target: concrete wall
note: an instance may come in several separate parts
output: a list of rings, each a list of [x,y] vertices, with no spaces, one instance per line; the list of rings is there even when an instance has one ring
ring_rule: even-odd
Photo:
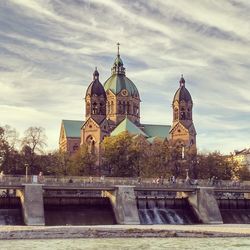
[[[116,219],[117,224],[140,224],[140,223],[137,206],[136,203],[136,199],[133,186],[116,186],[116,190],[114,191],[107,191],[103,192],[103,196],[105,197],[109,197],[110,200],[113,208]]]
[[[17,196],[19,196],[21,200],[23,217],[25,225],[45,225],[44,214],[43,193],[42,185],[36,184],[26,184],[25,183],[24,190],[17,190]]]
[[[214,195],[214,188],[204,187],[199,187],[196,192],[197,193],[187,193],[185,194],[188,199],[189,203],[192,207],[196,215],[201,222],[205,224],[223,224],[223,223],[220,211],[218,205],[217,201]]]

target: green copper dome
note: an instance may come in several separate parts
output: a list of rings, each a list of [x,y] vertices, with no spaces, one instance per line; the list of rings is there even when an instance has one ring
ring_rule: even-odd
[[[127,90],[129,95],[132,96],[137,96],[139,99],[139,93],[134,83],[128,78],[125,75],[121,74],[114,74],[109,77],[104,84],[104,87],[105,91],[110,90],[116,95],[120,93],[123,89],[125,89]]]

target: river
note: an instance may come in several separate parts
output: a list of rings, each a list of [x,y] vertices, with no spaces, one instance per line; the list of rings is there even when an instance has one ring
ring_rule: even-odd
[[[237,238],[232,238],[163,238],[131,238],[97,239],[66,239],[32,240],[2,240],[0,244],[0,250],[22,250],[26,249],[39,250],[49,249],[58,250],[113,250],[141,250],[146,249],[159,250],[163,249],[178,250],[186,249],[187,250],[200,250],[198,249],[207,250],[239,250],[250,250],[250,238]]]

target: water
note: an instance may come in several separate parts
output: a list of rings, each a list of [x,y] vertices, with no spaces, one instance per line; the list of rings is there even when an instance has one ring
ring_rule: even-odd
[[[250,209],[221,209],[220,211],[223,219],[223,223],[228,224],[250,224]]]
[[[224,249],[231,250],[250,250],[250,238],[115,238],[113,239],[67,239],[33,240],[1,240],[1,250],[22,250],[26,249],[39,250],[49,249],[58,250],[105,250],[138,250],[138,249],[142,250],[146,249],[153,250],[160,250],[164,249],[179,250],[196,250],[200,249],[205,250],[226,250]]]
[[[22,225],[24,224],[23,221],[21,209],[0,209],[0,225]]]
[[[140,222],[142,224],[193,224],[198,222],[196,218],[186,200],[181,200],[177,201],[177,204],[173,205],[166,204],[166,201],[162,200],[156,200],[152,199],[147,201],[145,200],[138,200],[138,205],[137,203]]]
[[[83,205],[65,205],[63,206],[50,206],[45,209],[45,225],[49,226],[58,225],[107,225],[116,224],[115,217],[111,206],[91,206],[87,207]]]

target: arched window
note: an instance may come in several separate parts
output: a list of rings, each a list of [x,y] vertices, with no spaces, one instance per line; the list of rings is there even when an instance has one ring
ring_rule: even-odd
[[[181,109],[180,116],[180,118],[181,120],[185,120],[186,119],[185,110],[183,106]]]
[[[122,112],[122,105],[120,100],[118,103],[118,113],[121,114]]]
[[[114,103],[115,102],[111,101],[111,114],[115,113],[114,112]]]
[[[178,120],[178,108],[175,108],[174,111],[174,120]]]
[[[126,103],[127,102],[123,101],[122,114],[125,114],[126,112]]]
[[[133,113],[135,116],[137,112],[137,108],[135,103],[133,106]]]
[[[127,102],[127,114],[130,114],[130,104],[131,103]]]
[[[110,102],[107,102],[107,113],[110,114]]]
[[[88,148],[89,152],[91,153],[95,153],[95,140],[94,139],[91,135],[87,137],[86,141]]]
[[[103,101],[101,101],[100,104],[100,110],[99,114],[105,115],[106,111],[105,113],[105,105]]]
[[[93,106],[92,113],[95,114],[97,114],[97,103],[95,102],[94,101]]]
[[[91,103],[87,102],[86,109],[86,115],[90,115],[90,104]]]

